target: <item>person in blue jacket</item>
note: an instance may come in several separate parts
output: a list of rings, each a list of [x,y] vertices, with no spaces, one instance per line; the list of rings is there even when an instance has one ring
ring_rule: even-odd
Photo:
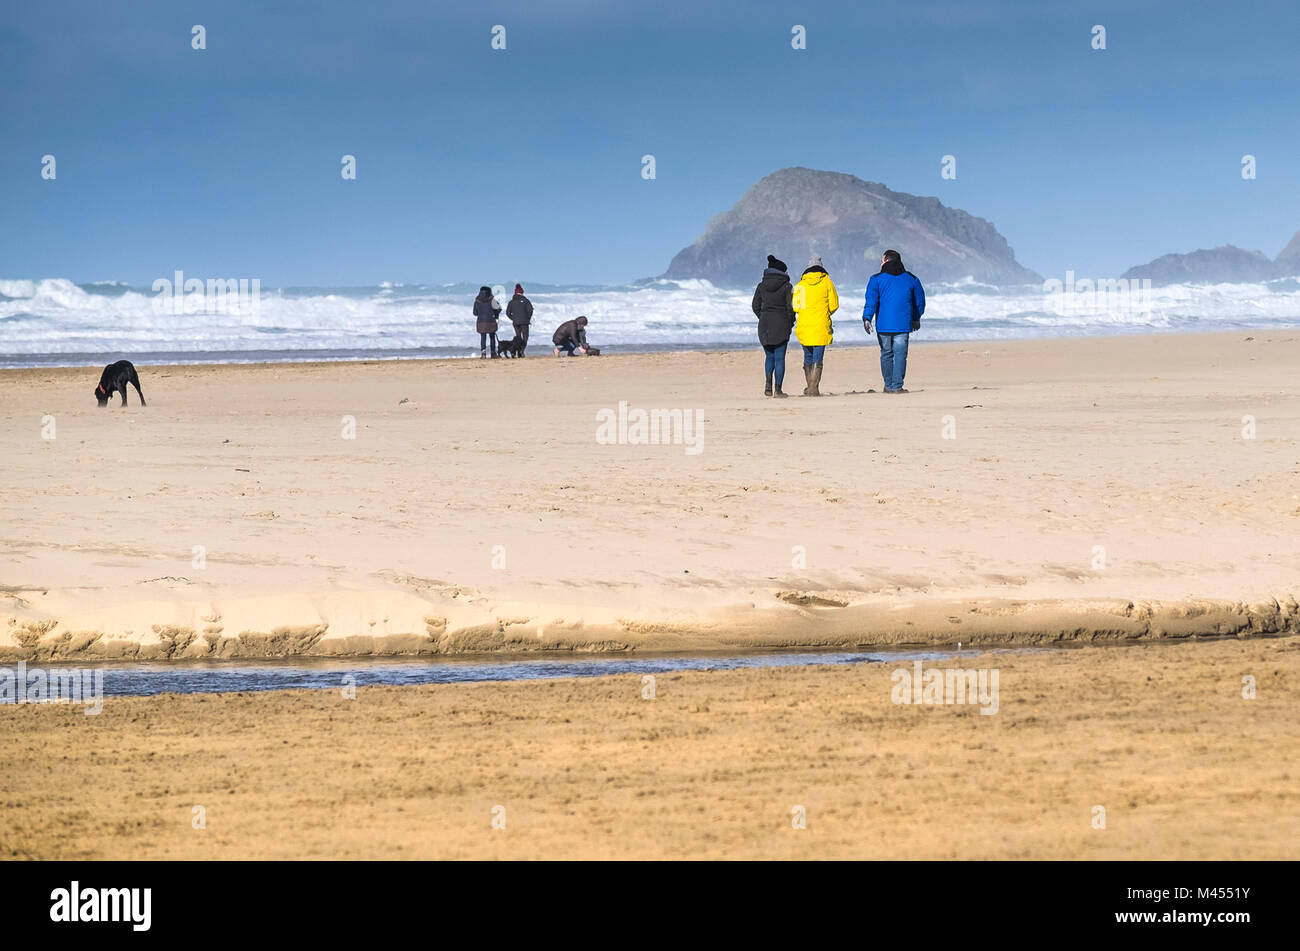
[[[904,382],[910,333],[919,329],[921,317],[925,309],[924,291],[920,281],[904,268],[899,251],[887,250],[882,254],[881,271],[871,277],[867,286],[863,314],[864,329],[871,334],[873,317],[881,354],[881,370],[885,393],[906,393]]]

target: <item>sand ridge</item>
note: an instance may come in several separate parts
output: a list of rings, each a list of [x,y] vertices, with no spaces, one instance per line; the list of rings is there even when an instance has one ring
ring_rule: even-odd
[[[447,653],[474,651],[677,649],[920,643],[1002,643],[1295,633],[1300,623],[1300,406],[1293,389],[1300,333],[1248,333],[917,345],[905,399],[865,391],[880,384],[871,348],[832,348],[820,399],[762,400],[760,358],[754,353],[691,353],[513,361],[448,361],[141,368],[151,405],[98,410],[85,389],[88,370],[0,370],[0,453],[9,462],[0,516],[0,659],[256,657],[295,654]],[[698,411],[704,448],[599,443],[597,415],[621,404]],[[58,435],[41,438],[47,416]]]

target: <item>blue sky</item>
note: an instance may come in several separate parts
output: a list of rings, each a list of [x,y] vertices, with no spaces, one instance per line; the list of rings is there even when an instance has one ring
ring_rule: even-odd
[[[179,268],[192,275],[262,278],[264,286],[436,281],[614,283],[662,273],[672,256],[762,176],[789,164],[840,171],[942,201],[993,221],[1026,265],[1046,275],[1111,275],[1167,252],[1233,243],[1274,255],[1300,226],[1300,58],[1294,53],[1300,10],[1294,2],[847,2],[548,3],[128,2],[4,4],[0,30],[0,278],[61,277],[146,284]],[[1092,25],[1107,26],[1107,51],[1090,49]],[[957,156],[957,180],[939,178],[943,154]],[[807,27],[808,50],[791,50],[792,25]],[[343,154],[357,156],[357,180],[339,177]],[[193,24],[206,26],[207,50],[189,48]],[[1256,155],[1258,179],[1242,181],[1241,157]],[[40,159],[55,154],[58,178],[41,180]],[[656,156],[657,180],[641,179],[641,156]],[[507,50],[491,50],[491,28],[506,26]]]

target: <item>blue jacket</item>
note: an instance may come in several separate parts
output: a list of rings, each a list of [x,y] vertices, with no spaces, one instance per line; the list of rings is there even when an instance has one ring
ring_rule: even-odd
[[[900,333],[913,331],[913,320],[919,321],[925,310],[925,297],[921,282],[910,272],[902,270],[895,274],[883,270],[871,277],[867,286],[863,314],[864,322],[875,316],[875,330],[879,333]]]

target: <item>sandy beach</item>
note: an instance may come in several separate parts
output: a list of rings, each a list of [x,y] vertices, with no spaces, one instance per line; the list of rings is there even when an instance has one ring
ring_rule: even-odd
[[[974,706],[914,706],[892,702],[893,664],[664,674],[646,701],[640,677],[358,689],[353,700],[336,690],[108,698],[98,717],[71,706],[0,706],[7,751],[0,779],[0,855],[9,858],[958,858],[1295,858],[1300,856],[1300,797],[1295,780],[1300,639],[1278,638],[1088,648],[1034,653],[970,652],[962,664],[1000,670],[999,712],[986,717]],[[1244,676],[1255,678],[1255,699],[1243,698]]]
[[[841,887],[862,862],[871,933],[1020,936],[1266,930],[1287,924],[1280,873],[1300,857],[1300,131],[1285,120],[1296,99],[1294,16],[1282,4],[1150,4],[1135,12],[984,0],[757,9],[751,4],[512,4],[477,11],[430,4],[314,4],[311,17],[239,0],[188,12],[74,0],[58,12],[12,3],[0,17],[6,214],[0,270],[0,842],[7,934],[150,933],[176,941],[290,931],[299,940],[375,939],[430,903],[432,862],[599,860],[599,935],[627,930],[620,870],[653,861],[821,861]],[[241,890],[215,913],[191,873],[209,869]],[[525,928],[559,903],[541,892],[507,905]],[[483,863],[484,890],[499,890],[513,869]],[[448,872],[476,892],[475,866]]]
[[[980,644],[1295,632],[1300,624],[1300,401],[1294,392],[1300,333],[1260,332],[917,345],[905,397],[881,395],[874,348],[832,348],[819,399],[763,400],[759,351],[530,359],[141,368],[147,407],[94,406],[94,369],[37,369],[0,371],[0,450],[7,467],[0,519],[0,653],[6,659],[249,657],[273,655],[702,648],[911,643]],[[697,422],[693,445],[602,444],[600,414],[615,416],[622,412],[681,409]]]

